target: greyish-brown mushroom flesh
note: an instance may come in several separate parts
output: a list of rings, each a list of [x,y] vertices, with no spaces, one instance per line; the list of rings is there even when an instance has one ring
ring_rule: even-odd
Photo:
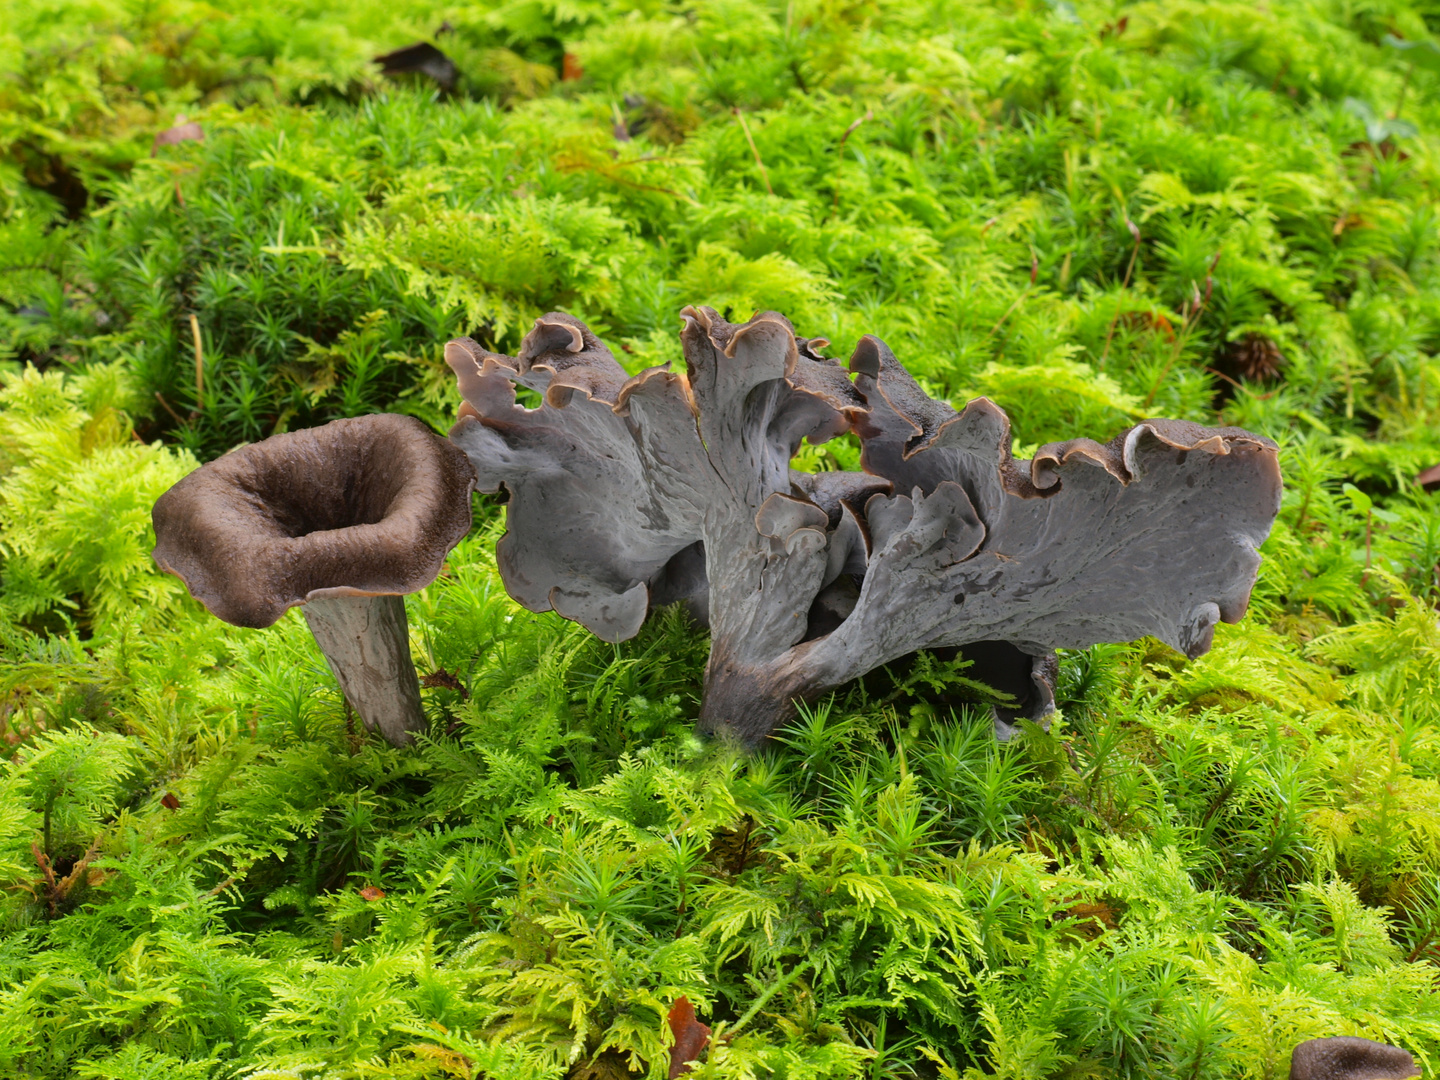
[[[1012,460],[1010,422],[996,404],[978,397],[959,412],[925,394],[879,339],[863,337],[847,368],[822,356],[823,340],[797,337],[786,318],[769,311],[734,326],[706,307],[682,311],[684,371],[655,367],[630,378],[588,328],[564,312],[541,316],[515,358],[489,352],[467,338],[451,342],[445,354],[465,399],[450,437],[476,464],[481,489],[510,495],[498,563],[510,595],[532,611],[554,610],[613,642],[635,635],[654,604],[681,599],[708,620],[712,641],[700,714],[701,728],[754,745],[794,714],[795,705],[921,648],[968,647],[1012,667],[1024,702],[1004,719],[1042,719],[1053,707],[1054,650],[1154,636],[1193,658],[1209,649],[1216,622],[1241,618],[1259,565],[1258,551],[1279,509],[1281,484],[1275,443],[1246,431],[1165,420],[1144,420],[1104,445],[1083,438],[1041,447],[1031,462]],[[861,440],[863,471],[806,476],[789,468],[801,441],[822,442],[848,430]],[[517,384],[542,393],[539,408],[518,405]]]
[[[305,617],[346,698],[366,725],[396,745],[406,745],[425,725],[416,673],[410,653],[403,597],[435,579],[449,550],[469,531],[475,474],[465,455],[413,418],[389,413],[335,421],[322,427],[284,434],[235,450],[189,474],[159,498],[153,510],[156,564],[184,580],[192,595],[218,617],[239,627],[268,627],[290,608],[303,605]]]

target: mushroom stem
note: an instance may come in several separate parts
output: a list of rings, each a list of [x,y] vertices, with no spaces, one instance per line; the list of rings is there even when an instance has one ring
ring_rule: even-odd
[[[369,730],[378,730],[394,746],[407,746],[413,741],[412,732],[423,731],[427,726],[421,704],[419,683],[409,649],[408,628],[402,595],[340,595],[308,599],[302,609],[308,624],[344,694]]]

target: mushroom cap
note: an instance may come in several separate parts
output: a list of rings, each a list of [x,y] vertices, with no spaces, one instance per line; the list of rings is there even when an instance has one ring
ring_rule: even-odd
[[[237,626],[269,627],[288,609],[320,596],[402,594],[419,590],[436,577],[449,550],[465,535],[471,524],[470,495],[477,477],[465,453],[413,417],[376,413],[278,436],[235,450],[187,475],[159,498],[151,512],[158,543],[152,555],[159,567],[184,579],[192,595],[214,615]]]

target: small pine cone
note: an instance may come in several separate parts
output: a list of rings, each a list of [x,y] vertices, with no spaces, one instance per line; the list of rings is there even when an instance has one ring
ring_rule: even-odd
[[[1256,332],[1248,332],[1239,340],[1228,343],[1222,351],[1220,367],[1225,373],[1241,381],[1252,382],[1266,382],[1278,378],[1286,362],[1276,343],[1266,335]]]

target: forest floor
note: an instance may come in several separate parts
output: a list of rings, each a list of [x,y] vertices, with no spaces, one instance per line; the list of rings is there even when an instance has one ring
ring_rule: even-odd
[[[697,1077],[1280,1078],[1297,1041],[1347,1033],[1395,1043],[1440,1071],[1440,499],[1415,482],[1440,454],[1440,12],[1406,0],[1114,3],[1079,0],[519,0],[483,7],[427,1],[7,0],[0,56],[0,736],[0,1076],[96,1079],[665,1076],[682,996],[714,1031]],[[1053,438],[1108,437],[1143,415],[1236,425],[1277,439],[1287,486],[1248,616],[1190,662],[1154,640],[1063,654],[1055,722],[997,744],[986,708],[956,703],[964,671],[923,654],[840,690],[748,757],[694,736],[707,639],[676,608],[619,647],[510,601],[493,564],[504,511],[489,497],[436,583],[406,600],[431,731],[405,751],[359,732],[298,612],[259,632],[215,620],[151,562],[150,505],[197,464],[270,434],[375,411],[406,411],[445,432],[460,402],[440,349],[459,333],[512,353],[536,315],[558,307],[584,318],[632,371],[678,358],[678,309],[779,310],[844,356],[862,333],[877,333],[938,398],[991,397],[1013,417],[1018,456]],[[425,40],[432,73],[383,73],[371,58]],[[854,466],[845,441],[796,461],[807,470]]]

